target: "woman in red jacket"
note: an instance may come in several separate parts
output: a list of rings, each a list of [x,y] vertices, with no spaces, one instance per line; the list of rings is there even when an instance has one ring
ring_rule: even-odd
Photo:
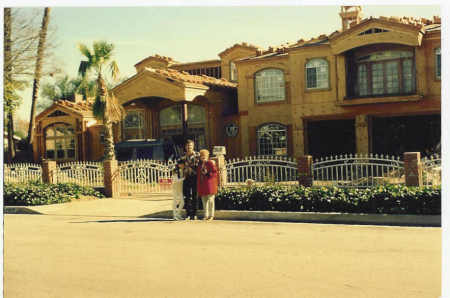
[[[214,216],[214,212],[215,208],[214,199],[217,192],[218,185],[217,174],[217,169],[213,160],[209,160],[209,151],[205,149],[200,150],[200,163],[197,169],[197,191],[202,200],[204,212],[205,211],[204,220],[213,220]]]

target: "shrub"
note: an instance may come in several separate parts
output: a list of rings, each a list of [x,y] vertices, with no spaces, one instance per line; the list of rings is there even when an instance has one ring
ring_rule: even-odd
[[[277,185],[266,185],[246,188],[229,188],[223,189],[216,195],[216,208],[220,210],[250,210],[267,211],[271,210],[278,211],[311,212],[369,213],[398,214],[441,214],[441,187],[408,187],[401,185],[388,185],[362,189],[356,189],[332,187],[313,187],[309,188],[301,186],[292,187]]]
[[[15,206],[21,206],[42,205],[68,202],[72,199],[79,199],[81,195],[92,196],[100,198],[104,197],[103,194],[89,187],[84,187],[76,184],[70,183],[47,184],[35,181],[33,181],[26,183],[4,183],[4,205]]]

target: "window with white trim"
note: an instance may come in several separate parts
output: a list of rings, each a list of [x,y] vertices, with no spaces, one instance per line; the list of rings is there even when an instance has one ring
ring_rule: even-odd
[[[265,69],[255,73],[254,80],[255,78],[255,93],[256,103],[261,103],[281,101],[285,101],[285,85],[284,72],[279,69]]]
[[[46,128],[45,133],[45,158],[53,160],[76,160],[76,136],[74,128],[71,125],[63,123],[57,123]]]
[[[306,70],[306,78],[307,84],[306,89],[325,89],[329,88],[329,65],[326,59],[320,58],[316,58],[308,61],[305,66]]]
[[[144,116],[142,111],[128,111],[126,116],[124,120],[123,121],[123,128],[124,138],[125,140],[134,139],[141,139],[145,138],[144,120]]]
[[[436,79],[441,79],[441,49],[440,47],[435,49],[435,71]]]
[[[258,155],[287,155],[287,127],[281,124],[274,123],[270,123],[262,126],[257,130]]]

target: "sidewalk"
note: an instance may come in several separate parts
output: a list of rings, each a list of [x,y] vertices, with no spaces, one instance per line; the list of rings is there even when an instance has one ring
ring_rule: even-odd
[[[163,218],[172,219],[172,199],[168,196],[154,196],[149,198],[105,199],[91,200],[85,201],[83,200],[60,204],[37,206],[8,206],[4,207],[4,214],[32,214],[78,216],[111,217]],[[437,227],[441,226],[441,215],[399,215],[377,214],[353,214],[331,213],[295,212],[263,211],[242,211],[220,210],[215,212],[215,219],[222,220],[263,221],[300,222],[309,223],[352,224],[385,225],[416,226],[432,226]],[[202,216],[202,210],[197,211],[200,219]]]

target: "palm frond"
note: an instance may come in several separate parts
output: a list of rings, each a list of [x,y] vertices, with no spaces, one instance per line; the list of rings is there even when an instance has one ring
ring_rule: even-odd
[[[85,78],[88,71],[91,67],[91,66],[88,61],[81,61],[79,67],[78,72],[81,77]]]
[[[88,60],[89,61],[93,60],[92,59],[92,55],[90,51],[87,46],[81,43],[80,44],[79,42],[78,47],[82,55],[86,57]]]
[[[116,81],[120,73],[117,63],[114,59],[112,62],[111,60],[110,67],[111,75],[114,81]]]
[[[114,123],[120,122],[123,118],[125,114],[125,111],[123,107],[119,102],[117,98],[114,94],[113,92],[108,92],[107,98],[106,101],[106,107],[105,114],[109,121],[113,122]]]
[[[93,105],[93,112],[94,116],[98,119],[103,120],[105,115],[106,109],[106,103],[102,98],[100,95],[97,95],[95,99],[95,101]]]

